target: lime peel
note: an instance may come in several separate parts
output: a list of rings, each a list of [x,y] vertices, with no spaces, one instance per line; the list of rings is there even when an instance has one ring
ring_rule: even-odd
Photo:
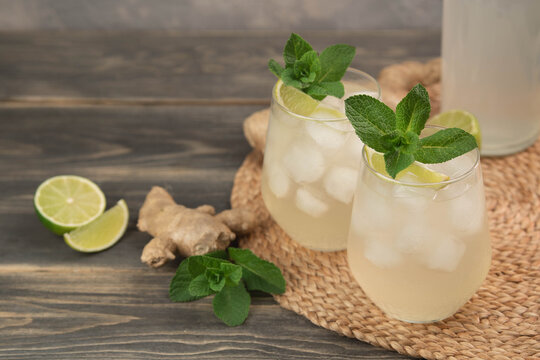
[[[89,253],[102,251],[116,244],[124,234],[127,228],[129,220],[129,211],[127,205],[122,198],[116,205],[105,212],[92,222],[76,229],[71,232],[64,234],[64,239],[67,245],[73,249],[81,252],[85,252]]]
[[[320,103],[319,101],[314,99],[302,91],[290,86],[286,85],[279,79],[274,88],[274,97],[279,103],[293,113],[303,116],[308,116],[312,114]]]
[[[72,175],[61,175],[49,178],[39,185],[34,196],[34,207],[37,214],[42,223],[50,230],[56,234],[60,235],[91,222],[101,215],[105,209],[106,205],[106,201],[105,196],[99,187],[90,180],[83,177]]]
[[[446,184],[439,184],[450,179],[447,175],[434,171],[424,166],[421,163],[415,162],[408,167],[397,174],[395,180],[399,181],[405,179],[410,180],[410,185],[414,186],[416,181],[419,184],[429,184],[433,183],[433,185],[426,185],[424,186],[439,189],[443,188]],[[370,166],[376,171],[391,179],[385,167],[385,162],[383,154],[378,153],[372,150],[369,152],[366,146],[366,157]]]
[[[464,110],[455,109],[453,110],[446,111],[435,116],[428,120],[428,125],[436,125],[445,127],[449,128],[456,127],[466,131],[472,135],[473,135],[480,150],[481,147],[482,139],[480,127],[478,120],[474,115]]]

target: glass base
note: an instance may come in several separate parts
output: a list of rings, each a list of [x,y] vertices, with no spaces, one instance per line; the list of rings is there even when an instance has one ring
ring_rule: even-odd
[[[303,247],[313,251],[323,252],[327,253],[334,252],[342,251],[346,250],[346,247],[332,248],[322,249],[309,246],[306,245],[298,241],[291,237],[292,240]]]
[[[535,132],[532,136],[520,141],[516,143],[505,144],[501,146],[497,146],[495,145],[490,147],[489,145],[483,144],[481,151],[481,155],[486,156],[501,156],[514,154],[526,149],[530,146],[535,143],[539,135],[539,132]]]
[[[436,320],[420,321],[412,321],[404,319],[402,319],[394,318],[396,319],[403,322],[414,324],[426,324],[438,322],[444,320],[445,318],[440,319]]]

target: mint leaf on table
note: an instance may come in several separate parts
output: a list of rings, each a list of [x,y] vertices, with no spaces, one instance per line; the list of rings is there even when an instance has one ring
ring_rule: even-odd
[[[415,161],[426,163],[441,163],[462,155],[477,147],[476,141],[472,135],[461,129],[455,128],[441,130],[430,136],[420,139],[419,135],[424,128],[431,110],[428,93],[421,84],[417,84],[398,104],[395,112],[379,100],[366,95],[355,95],[345,100],[346,114],[360,139],[369,147],[376,151],[384,154],[385,168],[389,175],[394,178]]]
[[[210,268],[205,271],[204,278],[209,288],[210,289],[215,292],[219,292],[225,286],[226,280],[225,276],[224,275],[220,269],[216,269]],[[209,294],[206,295],[210,295],[210,292]],[[203,275],[198,275],[201,276]]]
[[[355,53],[355,48],[349,45],[339,44],[331,46],[325,49],[320,55],[303,39],[299,35],[292,33],[284,48],[283,55],[285,65],[284,69],[277,61],[270,59],[268,65],[269,70],[275,75],[282,80],[285,85],[294,87],[304,92],[317,100],[321,100],[330,95],[340,98],[344,96],[344,87],[341,80],[354,57]]]
[[[279,268],[272,263],[261,259],[254,254],[248,249],[229,248],[228,250],[231,258],[236,264],[242,267],[243,278],[249,290],[258,290],[275,294],[281,294],[285,292],[285,281]]]
[[[188,265],[189,271],[194,278],[199,275],[205,273],[206,269],[210,268],[214,268],[219,269],[220,264],[223,262],[227,262],[227,260],[222,258],[214,257],[206,255],[196,255],[188,258],[190,263]]]
[[[244,285],[241,281],[237,286],[231,287],[224,287],[220,292],[216,294],[213,300],[213,306],[215,315],[219,318],[226,324],[230,326],[236,326],[242,324],[246,319],[248,315],[251,298],[249,294],[246,290]]]
[[[188,287],[188,291],[192,296],[197,297],[205,297],[215,292],[210,287],[209,282],[205,274],[200,274],[191,280]]]
[[[228,253],[224,250],[217,250],[212,252],[211,252],[204,255],[205,256],[217,258],[227,260],[228,258]]]
[[[475,138],[464,130],[457,128],[447,128],[439,131],[430,136],[420,139],[416,150],[414,156],[417,161],[424,163],[439,163],[447,161],[474,149],[477,145]]]
[[[238,285],[240,281],[242,278],[242,270],[241,266],[235,264],[227,263],[229,262],[220,264],[220,270],[224,277],[228,286],[233,286]]]
[[[189,257],[181,262],[177,270],[175,275],[172,279],[170,285],[169,292],[169,296],[172,301],[179,302],[188,302],[196,300],[201,298],[205,296],[192,296],[188,289],[193,277],[189,271],[188,265],[189,261]]]
[[[246,284],[249,290],[259,290],[272,293],[280,294],[285,291],[285,281],[279,269],[273,264],[259,258],[249,250],[229,248],[229,251],[218,251],[202,255],[192,256],[181,262],[170,284],[169,294],[171,301],[184,302],[196,300],[215,293],[213,304],[215,314],[228,325],[235,326],[244,322],[248,314],[250,301],[250,296],[246,289]]]

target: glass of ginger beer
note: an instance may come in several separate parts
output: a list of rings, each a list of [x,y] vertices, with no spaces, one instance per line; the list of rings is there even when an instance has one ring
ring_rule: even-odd
[[[342,80],[345,88],[345,96],[341,99],[330,96],[319,102],[298,90],[284,85],[280,79],[274,87],[269,124],[267,132],[261,187],[264,202],[272,217],[292,239],[307,248],[322,251],[336,251],[346,249],[349,222],[363,144],[356,134],[345,114],[344,98],[358,94],[365,94],[380,99],[380,88],[376,80],[366,73],[349,67]]]
[[[366,147],[362,155],[363,167],[360,171],[352,213],[347,252],[350,270],[367,296],[390,317],[413,323],[427,323],[444,319],[452,315],[472,297],[487,275],[491,260],[491,249],[486,216],[484,189],[478,148],[446,162],[438,164],[412,164],[418,168],[416,173],[408,173],[395,180],[380,170],[385,168],[381,155]],[[440,178],[439,182],[419,183],[416,175],[425,168]],[[426,127],[420,136],[428,136],[442,128]]]

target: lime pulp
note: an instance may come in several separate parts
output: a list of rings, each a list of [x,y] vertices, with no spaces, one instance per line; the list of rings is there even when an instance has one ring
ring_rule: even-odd
[[[60,235],[86,224],[90,223],[103,213],[106,205],[105,196],[99,187],[91,181],[83,177],[71,175],[63,175],[50,178],[41,183],[37,189],[34,198],[34,206],[38,216],[44,225],[53,232]]]
[[[106,249],[117,243],[126,231],[129,220],[129,213],[127,205],[124,200],[120,200],[115,206],[105,212],[96,219],[90,223],[80,227],[68,233],[64,234],[64,239],[67,245],[73,249],[82,252],[98,252]]]

